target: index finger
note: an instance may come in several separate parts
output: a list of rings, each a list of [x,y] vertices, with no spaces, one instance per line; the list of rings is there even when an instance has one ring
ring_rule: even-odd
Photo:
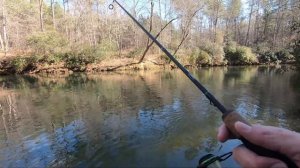
[[[229,138],[230,140],[232,136],[229,131],[225,125],[226,124],[222,124],[218,129],[218,133],[217,138],[220,142],[224,142],[228,140]]]

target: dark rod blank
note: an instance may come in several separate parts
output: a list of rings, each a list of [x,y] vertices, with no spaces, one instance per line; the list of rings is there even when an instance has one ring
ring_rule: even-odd
[[[201,90],[204,94],[210,101],[213,105],[217,107],[223,114],[223,120],[226,126],[230,131],[232,133],[238,133],[235,129],[234,124],[239,121],[244,123],[250,125],[244,118],[237,113],[233,112],[234,111],[229,111],[210,93],[208,91],[198,80],[193,77],[187,69],[178,62],[161,43],[139,23],[121,4],[119,4],[117,0],[113,0],[113,2],[117,3],[126,13],[148,36],[153,42],[157,44],[162,51],[176,64],[191,81],[195,84],[197,88]],[[247,148],[262,156],[270,157],[278,159],[284,162],[289,167],[293,168],[297,168],[297,165],[290,159],[286,156],[278,152],[272,151],[262,147],[253,144],[237,134],[233,134],[242,141]],[[113,9],[113,4],[109,5],[109,9]]]
[[[213,105],[216,107],[224,114],[227,112],[227,109],[210,93],[198,80],[193,77],[187,69],[176,60],[173,56],[157,39],[150,33],[133,17],[117,0],[113,0],[113,2],[117,3],[125,12],[139,27],[143,30],[154,43],[156,43],[161,50],[177,65],[179,69],[181,69],[186,76],[195,84],[198,89],[200,89]],[[110,9],[114,7],[110,5]]]

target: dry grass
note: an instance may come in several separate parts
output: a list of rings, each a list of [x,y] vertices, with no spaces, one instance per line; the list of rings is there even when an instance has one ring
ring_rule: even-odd
[[[17,56],[17,54],[13,53],[7,53],[6,56],[4,52],[0,52],[0,61],[7,60],[9,60]]]
[[[5,97],[10,95],[13,94],[13,91],[9,90],[6,90],[0,87],[0,97]]]

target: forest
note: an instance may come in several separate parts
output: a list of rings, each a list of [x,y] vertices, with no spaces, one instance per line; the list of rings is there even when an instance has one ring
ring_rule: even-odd
[[[74,71],[87,71],[90,65],[119,65],[107,70],[114,70],[126,65],[141,64],[149,60],[156,65],[163,65],[170,64],[170,60],[165,56],[127,15],[115,3],[113,11],[108,8],[112,0],[0,0],[0,68],[2,72],[21,73],[33,70],[40,66],[55,67],[62,67]],[[300,62],[300,0],[169,0],[128,0],[119,2],[145,27],[177,58],[185,65],[191,66],[247,65],[291,63]]]

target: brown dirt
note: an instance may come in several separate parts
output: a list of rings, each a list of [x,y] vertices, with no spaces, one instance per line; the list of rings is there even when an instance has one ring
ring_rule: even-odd
[[[5,55],[5,53],[4,52],[0,52],[0,61],[11,60],[13,58],[17,57],[18,56],[22,56],[27,54],[25,52],[21,52],[17,51],[15,52],[10,52]]]

